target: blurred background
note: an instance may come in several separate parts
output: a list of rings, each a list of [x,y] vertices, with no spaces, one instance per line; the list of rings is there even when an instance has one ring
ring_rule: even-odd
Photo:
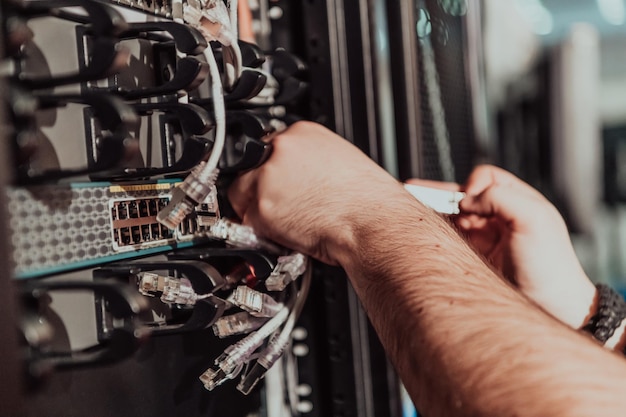
[[[566,217],[578,252],[588,273],[594,280],[611,283],[622,290],[626,289],[626,225],[624,206],[626,199],[626,129],[626,6],[623,0],[516,0],[506,1],[486,0],[484,17],[486,87],[490,116],[491,157],[500,165],[514,172],[538,188],[552,200]]]

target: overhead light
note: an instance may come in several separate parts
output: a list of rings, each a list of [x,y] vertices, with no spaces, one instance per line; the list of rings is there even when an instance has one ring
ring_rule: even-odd
[[[428,37],[432,30],[432,26],[430,16],[427,10],[420,8],[418,12],[419,14],[416,24],[416,28],[417,34],[419,39],[423,39]]]
[[[534,32],[539,35],[547,35],[551,33],[554,28],[554,22],[552,14],[544,5],[540,0],[517,0],[516,4],[518,8],[531,24]]]
[[[599,11],[603,18],[610,24],[618,26],[624,24],[626,21],[626,8],[623,0],[596,0]]]

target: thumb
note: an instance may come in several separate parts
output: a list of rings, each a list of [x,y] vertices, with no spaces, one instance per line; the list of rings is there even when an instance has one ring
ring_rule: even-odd
[[[462,214],[469,215],[475,215],[486,218],[496,218],[504,222],[512,229],[519,231],[531,226],[541,204],[548,203],[538,200],[536,196],[518,188],[505,185],[493,184],[477,195],[472,196],[468,195],[460,202],[459,206]]]

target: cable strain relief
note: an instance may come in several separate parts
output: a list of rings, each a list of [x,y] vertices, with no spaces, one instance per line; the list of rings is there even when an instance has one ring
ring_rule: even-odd
[[[255,363],[247,374],[242,378],[240,382],[237,386],[237,389],[244,394],[248,395],[252,390],[265,375],[267,372],[269,370],[257,362]]]

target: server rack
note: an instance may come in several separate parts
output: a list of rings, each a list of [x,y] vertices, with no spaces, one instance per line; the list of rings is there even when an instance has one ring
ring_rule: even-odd
[[[480,61],[470,49],[481,43],[475,38],[479,33],[479,2],[459,2],[467,13],[448,14],[441,2],[419,1],[388,2],[335,0],[328,2],[312,0],[305,2],[274,1],[271,5],[282,9],[282,17],[272,22],[272,30],[259,40],[267,46],[282,46],[302,58],[308,65],[307,81],[309,86],[304,99],[292,106],[295,115],[323,123],[353,142],[400,179],[416,176],[439,179],[463,179],[478,152],[476,136],[486,137],[479,129],[484,103],[480,101]],[[268,400],[264,390],[245,398],[236,393],[233,383],[218,391],[207,393],[192,381],[206,363],[206,346],[216,354],[225,346],[204,332],[160,338],[132,358],[117,365],[54,374],[41,390],[18,396],[8,390],[1,394],[8,399],[23,398],[27,404],[24,416],[37,415],[46,410],[52,415],[86,415],[94,409],[102,410],[102,415],[253,415],[267,413]],[[310,353],[297,359],[299,376],[311,390],[303,399],[312,406],[290,411],[304,415],[402,416],[400,386],[369,323],[342,271],[317,264],[310,296],[300,321],[308,336],[305,341]],[[431,12],[433,21],[445,21],[452,47],[416,37],[414,31],[426,11]],[[440,90],[439,116],[448,115],[443,124],[449,127],[450,148],[436,147],[437,132],[433,132],[433,81]],[[441,78],[437,82],[424,76],[426,58]],[[446,159],[455,168],[453,176],[441,166]],[[8,338],[2,347],[8,349],[16,346]],[[449,64],[459,60],[465,62],[462,67]],[[110,402],[113,390],[117,401]],[[4,293],[11,302],[16,298]],[[7,408],[16,400],[6,401]],[[6,387],[16,390],[16,385]]]
[[[5,376],[0,383],[0,400],[7,415],[16,414],[22,405],[20,384],[21,380],[21,371],[19,360],[17,337],[15,330],[15,321],[17,317],[16,300],[12,284],[12,267],[10,260],[11,247],[7,239],[0,239],[0,250],[1,286],[5,290],[1,291],[0,310],[2,317],[0,333],[3,337],[3,341],[0,345],[0,368]],[[12,179],[11,172],[12,162],[9,156],[8,142],[5,136],[7,129],[4,112],[0,110],[0,126],[4,126],[0,131],[0,157],[2,161],[0,169],[0,220],[3,235],[7,237],[8,229],[8,219],[6,203],[6,190]],[[6,94],[6,88],[3,80],[0,80],[0,92]],[[4,45],[4,36],[0,30],[0,45]]]

